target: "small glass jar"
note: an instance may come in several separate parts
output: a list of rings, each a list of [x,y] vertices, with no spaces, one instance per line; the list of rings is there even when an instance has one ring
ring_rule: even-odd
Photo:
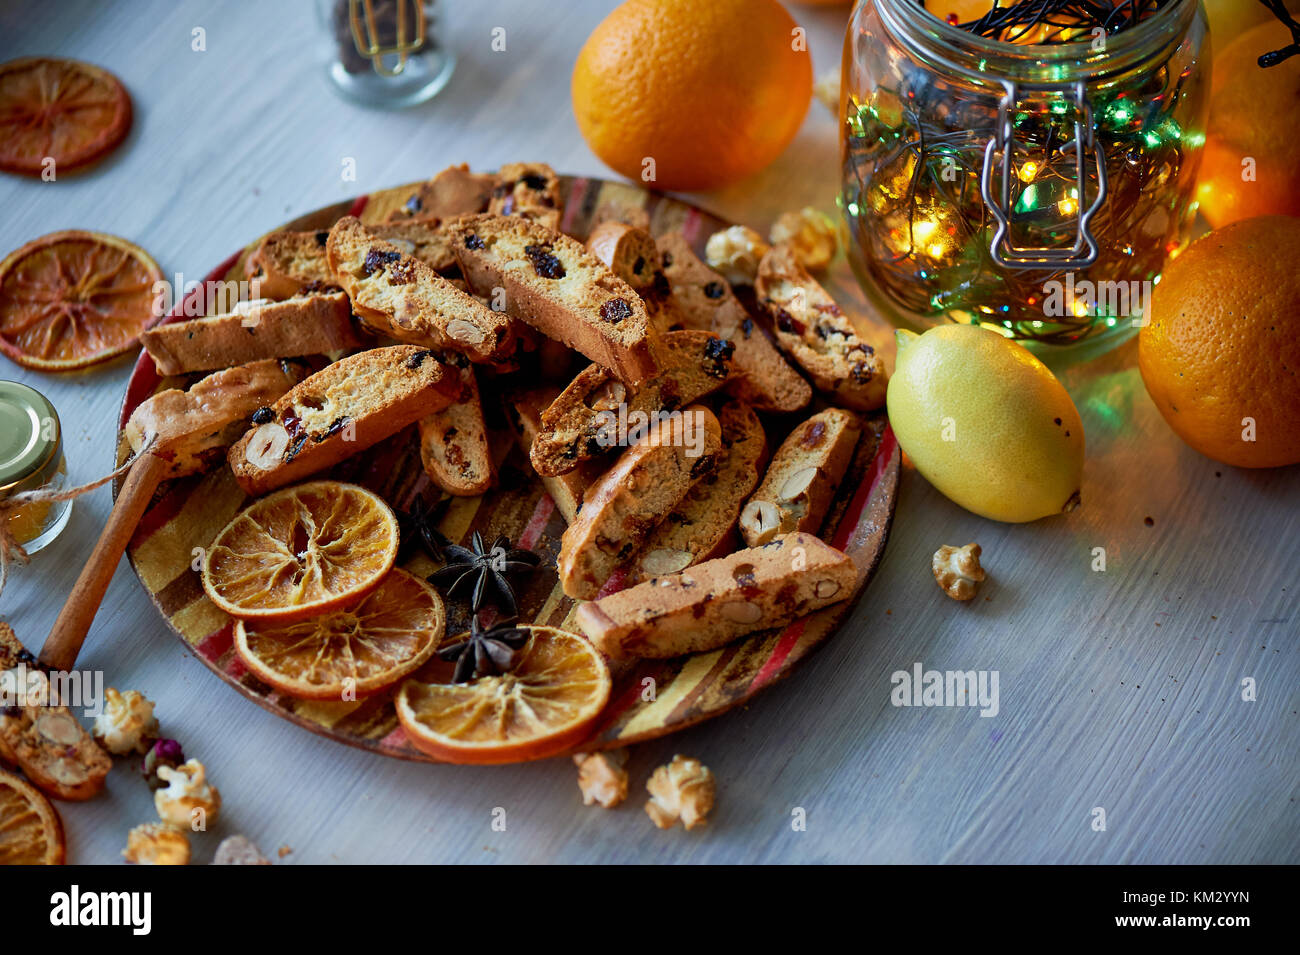
[[[0,503],[19,492],[61,488],[66,477],[66,462],[63,452],[61,425],[55,408],[43,395],[27,386],[12,381],[0,381]],[[72,500],[52,502],[30,502],[6,513],[7,529],[12,538],[30,554],[39,551],[53,541],[67,524],[72,508]]]
[[[345,97],[367,106],[404,107],[421,103],[435,96],[448,82],[455,67],[455,57],[440,40],[435,0],[316,0],[323,29],[326,67],[329,80]]]
[[[1165,262],[1190,240],[1196,212],[1194,189],[1208,106],[1208,65],[1204,62],[1205,19],[1196,0],[1173,0],[1151,16],[1112,36],[1092,35],[1065,43],[1027,45],[990,39],[938,19],[915,0],[858,0],[847,29],[842,70],[842,205],[852,236],[848,255],[866,292],[897,325],[921,330],[946,321],[985,324],[1049,356],[1068,348],[1072,358],[1096,354],[1134,334]]]

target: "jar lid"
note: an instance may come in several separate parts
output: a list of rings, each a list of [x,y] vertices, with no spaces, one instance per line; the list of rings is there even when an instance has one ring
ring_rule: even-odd
[[[0,381],[0,497],[17,490],[33,489],[47,483],[57,472],[61,455],[61,427],[55,407],[42,394],[27,386],[13,381]]]

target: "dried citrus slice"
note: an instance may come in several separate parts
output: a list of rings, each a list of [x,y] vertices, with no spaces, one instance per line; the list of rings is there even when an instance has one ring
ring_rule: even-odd
[[[65,858],[65,847],[63,829],[59,816],[46,798],[36,789],[19,777],[0,770],[0,865],[62,865]]]
[[[43,370],[71,370],[104,361],[137,346],[140,333],[154,320],[153,308],[162,272],[149,253],[119,237],[101,233],[72,230],[52,233],[31,241],[8,255],[0,265],[0,350],[20,365]]]
[[[525,626],[532,634],[519,652],[516,664],[504,675],[480,677],[467,683],[425,683],[413,680],[404,684],[396,700],[397,715],[412,743],[421,750],[447,762],[471,764],[493,764],[539,759],[559,754],[580,742],[587,735],[609,698],[611,686],[609,670],[600,654],[584,638],[548,626]]]
[[[414,671],[431,656],[445,633],[445,613],[442,599],[428,583],[400,569],[395,569],[357,606],[286,624],[238,621],[235,631],[235,646],[240,657],[258,679],[294,697],[309,699],[355,699],[376,692]]]
[[[378,495],[357,485],[324,480],[286,488],[260,499],[241,511],[218,535],[204,556],[202,581],[205,592],[218,607],[234,617],[263,621],[291,622],[354,604],[380,584],[394,565],[398,547],[398,525],[394,513]]]
[[[98,67],[76,60],[41,57],[28,57],[0,64],[0,169],[40,177],[48,159],[54,160],[54,174],[91,164],[121,143],[132,123],[132,104],[126,89],[114,75]]]

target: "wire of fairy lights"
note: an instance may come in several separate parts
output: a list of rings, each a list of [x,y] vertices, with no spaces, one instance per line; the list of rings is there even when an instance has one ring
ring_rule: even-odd
[[[1074,42],[1089,34],[1093,29],[1102,28],[1108,36],[1120,33],[1158,12],[1175,0],[1046,0],[993,0],[992,8],[974,21],[953,24],[959,28],[986,38],[1009,42],[1055,44]],[[917,0],[924,7],[924,0]]]

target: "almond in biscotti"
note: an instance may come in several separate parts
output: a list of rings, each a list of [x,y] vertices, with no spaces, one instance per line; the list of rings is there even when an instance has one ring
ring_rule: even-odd
[[[416,188],[399,209],[390,214],[389,222],[416,220],[444,220],[485,211],[498,180],[494,175],[472,173],[466,163],[445,168],[430,180]]]
[[[536,471],[543,476],[563,475],[583,461],[601,456],[611,446],[606,439],[611,430],[633,426],[659,412],[676,410],[724,386],[731,373],[732,344],[704,331],[678,331],[657,338],[653,347],[660,373],[637,387],[626,384],[601,365],[592,365],[580,372],[542,415],[542,428],[533,443],[529,457]]]
[[[587,248],[619,277],[628,283],[643,300],[654,331],[661,334],[688,326],[688,320],[676,299],[659,263],[659,252],[655,241],[648,231],[618,222],[605,222],[596,226],[587,239]]]
[[[682,500],[648,536],[632,562],[628,577],[631,583],[680,571],[692,564],[718,556],[734,544],[736,523],[743,505],[757,485],[766,453],[766,437],[761,423],[752,408],[740,401],[734,400],[724,405],[718,413],[723,442],[717,465],[711,473],[701,478]]]
[[[559,577],[565,593],[573,598],[593,599],[607,580],[635,554],[651,530],[673,510],[695,483],[714,468],[721,446],[721,427],[713,413],[701,405],[693,405],[653,422],[646,434],[624,451],[614,465],[587,490],[580,513],[563,534],[559,559]]]
[[[230,448],[227,459],[241,488],[250,495],[260,495],[331,466],[366,449],[456,400],[463,386],[457,370],[440,363],[431,351],[406,344],[360,352],[325,367],[253,416],[254,427]]]
[[[106,777],[112,766],[110,756],[97,745],[89,733],[66,706],[24,705],[0,708],[0,753],[6,761],[18,766],[31,783],[48,795],[60,799],[79,801],[91,798],[102,790]]]
[[[506,311],[614,373],[622,381],[633,384],[652,378],[657,369],[650,347],[648,317],[643,302],[633,289],[575,240],[524,218],[485,215],[462,218],[453,225],[455,251],[465,278],[478,294],[493,296],[495,288],[503,291]]]
[[[559,179],[554,170],[545,163],[507,163],[500,168],[487,211],[495,215],[523,217],[537,222],[551,229],[559,230],[563,211],[563,202]]]
[[[476,362],[504,361],[512,357],[518,344],[512,321],[461,290],[411,254],[406,253],[392,243],[383,240],[353,217],[344,217],[329,231],[326,254],[338,284],[348,293],[358,316],[371,328],[394,339],[427,348],[458,351]]]
[[[600,651],[614,660],[632,657],[663,658],[713,650],[753,631],[782,627],[800,617],[852,596],[857,582],[857,571],[850,557],[810,534],[796,533],[778,537],[764,545],[691,566],[681,572],[653,578],[635,586],[579,606],[576,615],[577,624]]]
[[[805,370],[817,388],[833,396],[837,402],[854,409],[868,411],[878,408],[886,401],[887,377],[883,363],[872,347],[860,339],[848,318],[825,290],[798,261],[788,245],[776,245],[760,261],[755,288],[758,301],[770,317],[778,344]]]
[[[447,355],[445,359],[448,365],[456,368],[462,387],[456,400],[446,408],[420,419],[419,426],[421,456],[424,469],[431,481],[444,491],[455,496],[475,496],[483,494],[491,487],[494,475],[488,437],[475,370],[462,356]]]
[[[527,455],[543,427],[542,414],[561,393],[559,387],[547,386],[512,394],[506,400],[506,415],[513,428],[517,442],[523,452]],[[594,459],[581,462],[577,467],[560,475],[540,475],[540,479],[557,509],[568,523],[573,523],[581,507],[585,492],[604,470],[600,462]]]
[[[810,402],[812,391],[807,381],[788,363],[737,299],[727,281],[698,258],[684,236],[675,231],[657,240],[664,274],[687,327],[705,329],[735,344],[734,361],[737,373],[728,386],[728,392],[761,410],[787,412],[800,410]]]
[[[740,531],[750,547],[762,545],[780,535],[798,531],[818,533],[839,484],[848,467],[861,432],[861,423],[854,413],[832,407],[814,415],[795,428],[776,452],[761,484],[740,513]]]
[[[400,221],[366,226],[372,234],[390,243],[406,254],[414,256],[438,273],[454,273],[459,269],[452,247],[451,235],[444,220],[425,219],[417,221]]]

